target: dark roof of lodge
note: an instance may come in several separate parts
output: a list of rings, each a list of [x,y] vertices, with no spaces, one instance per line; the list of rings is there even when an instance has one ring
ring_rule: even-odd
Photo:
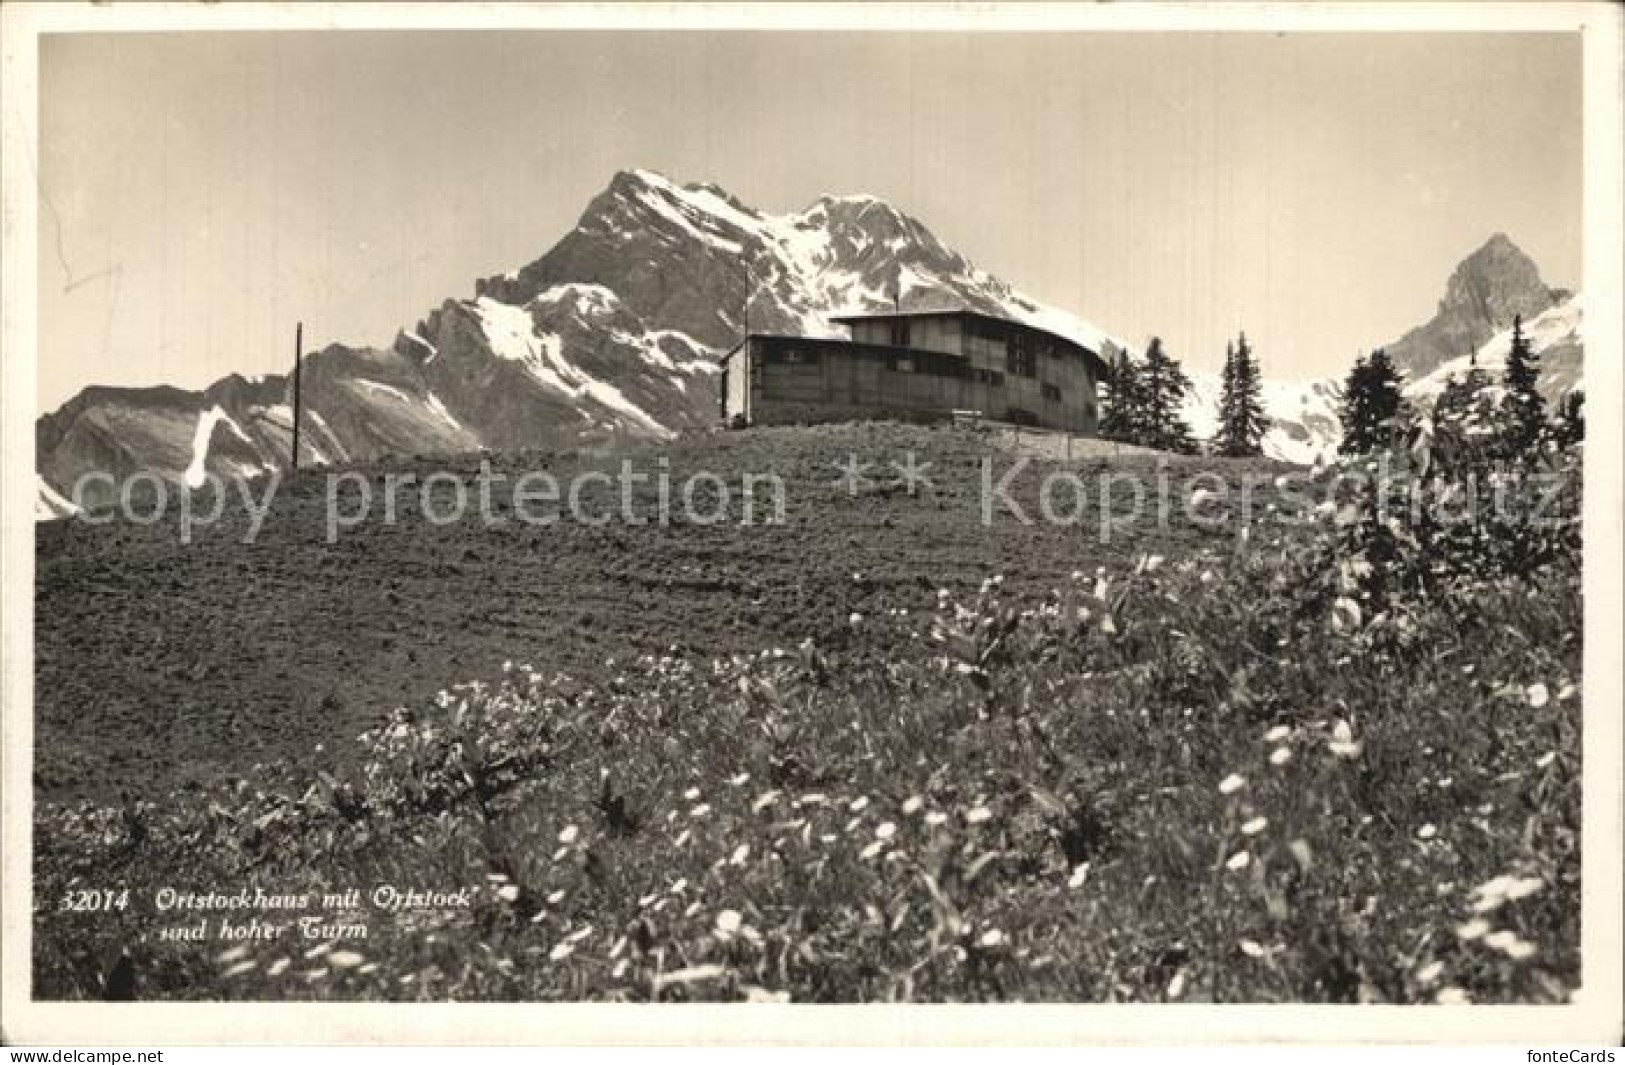
[[[829,316],[830,321],[844,324],[872,320],[895,320],[934,317],[970,318],[1001,325],[1020,327],[1043,335],[1068,346],[1083,351],[1091,363],[1097,378],[1104,378],[1110,369],[1097,351],[1073,339],[1024,321],[962,307],[946,307],[905,311],[871,311]]]

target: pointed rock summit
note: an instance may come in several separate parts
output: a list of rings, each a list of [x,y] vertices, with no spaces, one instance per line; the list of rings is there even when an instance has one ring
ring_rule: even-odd
[[[1544,284],[1537,266],[1505,233],[1497,233],[1458,264],[1448,281],[1445,294],[1431,320],[1385,347],[1395,364],[1416,380],[1444,363],[1476,351],[1490,339],[1509,328],[1517,315],[1531,320],[1557,304],[1563,295]]]

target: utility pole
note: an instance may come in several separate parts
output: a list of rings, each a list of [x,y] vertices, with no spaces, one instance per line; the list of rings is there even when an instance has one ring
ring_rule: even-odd
[[[302,322],[297,322],[296,327],[296,344],[295,359],[292,376],[293,406],[293,422],[291,468],[296,473],[299,463],[299,448],[301,417],[302,410],[300,380],[302,356]]]

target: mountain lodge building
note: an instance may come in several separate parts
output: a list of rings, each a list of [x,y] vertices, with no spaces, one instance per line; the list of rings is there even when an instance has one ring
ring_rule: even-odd
[[[1108,369],[1099,354],[1071,340],[1027,324],[971,310],[961,309],[842,315],[830,319],[849,327],[851,340],[751,334],[722,360],[721,405],[724,423],[733,426],[827,422],[883,417],[932,420],[971,410],[990,420],[1094,435],[1098,421],[1097,384]]]

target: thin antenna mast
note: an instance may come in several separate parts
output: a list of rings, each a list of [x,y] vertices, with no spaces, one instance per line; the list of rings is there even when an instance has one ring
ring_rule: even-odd
[[[300,431],[302,409],[301,384],[302,340],[302,321],[296,324],[296,350],[292,377],[293,393],[293,425],[291,467],[293,471],[298,471]]]

